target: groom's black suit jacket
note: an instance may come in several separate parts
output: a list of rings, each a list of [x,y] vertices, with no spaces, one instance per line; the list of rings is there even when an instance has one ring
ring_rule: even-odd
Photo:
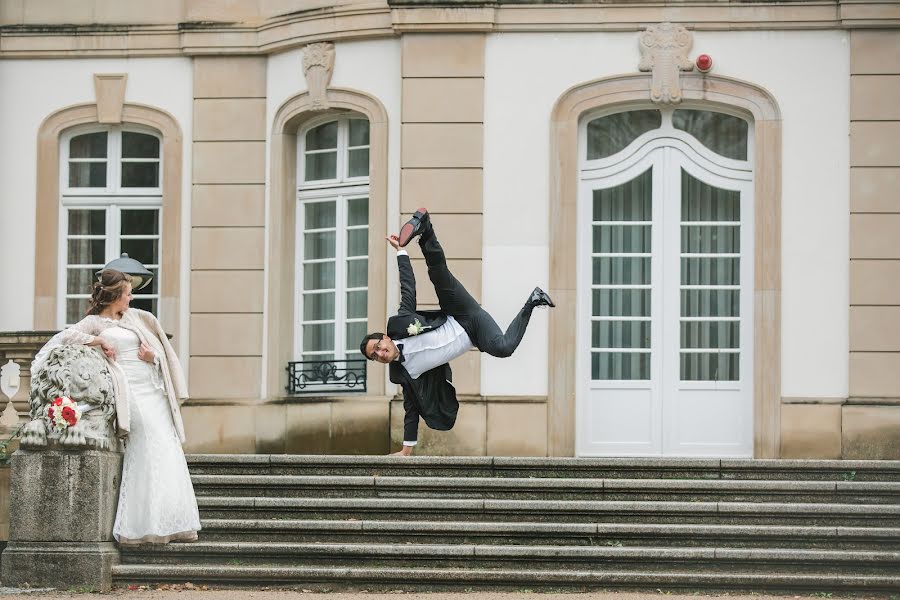
[[[430,428],[438,430],[450,430],[455,423],[459,406],[449,364],[440,365],[424,373],[414,381],[399,361],[392,361],[389,366],[390,381],[401,386],[403,390],[405,414],[404,425],[404,441],[416,441],[419,416],[423,418]],[[401,292],[401,300],[398,314],[389,318],[387,325],[387,335],[398,344],[402,344],[404,339],[411,336],[407,330],[417,319],[427,333],[443,325],[448,317],[443,311],[416,311],[416,283],[410,260],[407,255],[397,255]]]

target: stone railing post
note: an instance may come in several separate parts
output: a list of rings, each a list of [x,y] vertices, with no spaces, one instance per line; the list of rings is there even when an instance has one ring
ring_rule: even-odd
[[[61,346],[51,352],[46,364],[31,381],[29,403],[31,420],[24,426],[19,449],[11,459],[11,501],[8,545],[3,553],[0,577],[4,585],[16,587],[52,587],[60,589],[76,588],[104,592],[112,588],[112,568],[120,559],[112,536],[122,467],[121,443],[115,437],[114,387],[104,359],[97,351],[84,346]],[[58,396],[67,396],[76,402],[81,415],[76,424],[62,430],[52,427],[47,415],[48,405]],[[87,376],[69,379],[69,372]]]

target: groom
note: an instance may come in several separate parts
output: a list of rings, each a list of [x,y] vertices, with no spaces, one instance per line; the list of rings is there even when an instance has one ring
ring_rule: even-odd
[[[416,442],[420,415],[431,429],[448,430],[454,426],[459,406],[448,362],[475,347],[493,356],[510,357],[521,341],[533,310],[537,306],[555,306],[549,296],[537,286],[504,333],[491,316],[472,297],[448,269],[443,250],[436,236],[426,209],[421,207],[402,228],[399,236],[391,236],[386,240],[397,250],[401,295],[399,313],[388,320],[387,333],[371,333],[362,340],[360,350],[367,359],[389,364],[390,381],[402,386],[405,412],[403,449],[394,454],[409,456]],[[402,249],[417,235],[441,309],[437,311],[417,311],[415,278],[408,253]]]

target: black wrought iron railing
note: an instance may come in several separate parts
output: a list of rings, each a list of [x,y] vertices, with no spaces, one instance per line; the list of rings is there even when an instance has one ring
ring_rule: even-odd
[[[288,375],[288,384],[286,389],[289,394],[318,393],[325,391],[354,392],[366,392],[366,372],[367,360],[362,359],[342,360],[303,361],[289,362],[286,368]]]

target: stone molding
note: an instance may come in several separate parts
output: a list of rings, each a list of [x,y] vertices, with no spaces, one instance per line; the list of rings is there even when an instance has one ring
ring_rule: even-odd
[[[81,125],[98,123],[98,104],[90,103],[63,108],[48,116],[38,130],[37,159],[35,254],[34,327],[38,331],[57,328],[57,311],[58,293],[56,277],[46,277],[45,273],[58,273],[58,259],[60,204],[60,136],[65,130]],[[181,296],[181,229],[182,157],[183,149],[181,129],[173,116],[159,108],[133,103],[124,103],[120,122],[147,126],[162,134],[162,162],[165,166],[162,188],[163,217],[162,236],[166,241],[162,246],[160,268],[167,275],[162,278],[159,303],[160,319],[167,330],[178,332]]]
[[[91,15],[70,15],[79,5],[65,0],[49,0],[47,5],[58,4],[57,8],[45,8],[46,14],[58,15],[59,23],[31,22],[10,11],[0,25],[0,58],[43,58],[65,56],[186,56],[232,54],[271,54],[318,42],[395,36],[400,33],[437,31],[502,32],[553,31],[640,31],[645,23],[658,23],[670,18],[672,7],[635,0],[599,4],[590,3],[475,1],[471,2],[389,1],[381,6],[369,3],[344,5],[287,14],[257,14],[251,17],[239,11],[247,3],[232,3],[224,8],[216,4],[214,14],[185,23],[183,7],[173,2],[170,15],[160,14],[152,25],[138,15],[133,23],[122,25],[121,17],[110,23]],[[835,29],[874,28],[891,29],[900,27],[900,4],[878,0],[840,0],[830,3],[814,1],[769,4],[763,12],[755,1],[678,6],[678,22],[695,30],[716,31],[775,29]]]
[[[270,164],[270,201],[267,224],[269,258],[266,283],[268,294],[265,324],[266,339],[264,372],[266,396],[262,401],[276,401],[284,396],[284,367],[293,355],[293,327],[285,328],[280,324],[293,323],[296,214],[297,131],[311,119],[322,115],[310,93],[304,92],[289,99],[276,111],[271,133]],[[367,313],[381,328],[387,319],[387,291],[383,275],[387,269],[387,252],[383,240],[387,234],[388,126],[387,112],[379,100],[363,92],[340,88],[330,88],[325,91],[327,107],[339,114],[349,111],[361,114],[369,120],[370,128],[369,239],[369,288]],[[386,366],[370,361],[367,366],[367,396],[383,396],[386,392]]]
[[[639,47],[641,55],[639,66],[640,71],[651,71],[650,101],[659,104],[679,104],[682,99],[680,80],[681,71],[693,71],[694,64],[687,56],[693,45],[693,36],[685,27],[665,22],[647,28],[639,37]]]
[[[570,88],[557,100],[551,116],[550,215],[550,293],[558,305],[549,315],[548,456],[573,456],[575,451],[576,357],[571,338],[577,303],[576,241],[579,179],[578,140],[579,120],[586,112],[603,107],[647,106],[651,85],[651,75],[637,74],[593,80]],[[780,449],[781,365],[781,116],[775,99],[759,86],[723,76],[687,74],[682,79],[683,100],[741,110],[752,118],[755,136],[754,177],[755,225],[754,335],[754,458],[776,458]]]
[[[335,58],[335,50],[333,42],[319,42],[305,46],[303,52],[303,67],[304,75],[307,85],[311,103],[311,110],[328,110],[327,90],[333,73]]]

